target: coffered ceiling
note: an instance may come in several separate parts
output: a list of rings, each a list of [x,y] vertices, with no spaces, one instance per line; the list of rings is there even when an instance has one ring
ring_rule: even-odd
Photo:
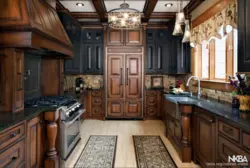
[[[66,9],[70,12],[72,16],[76,18],[82,25],[86,23],[90,23],[97,22],[95,23],[107,22],[107,17],[106,13],[111,10],[115,8],[119,8],[124,1],[125,0],[57,0],[58,11],[62,8]],[[180,0],[126,0],[125,2],[129,4],[131,9],[132,8],[139,10],[142,14],[142,22],[166,22],[171,19],[175,17],[175,13],[178,11],[179,5]],[[203,0],[183,0],[182,8],[186,11],[184,12],[189,13],[197,7]],[[81,3],[84,5],[81,7],[77,6],[76,3]],[[172,7],[166,7],[165,4],[172,4]]]

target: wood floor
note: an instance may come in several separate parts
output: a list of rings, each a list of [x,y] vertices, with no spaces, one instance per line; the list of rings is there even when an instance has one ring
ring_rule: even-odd
[[[198,168],[199,166],[192,163],[182,163],[179,158],[175,150],[169,141],[164,135],[164,125],[162,121],[158,120],[134,121],[109,121],[89,120],[85,120],[81,126],[81,136],[82,138],[70,156],[65,163],[64,167],[73,168],[75,163],[80,155],[90,135],[118,135],[117,147],[116,151],[115,168],[136,168],[136,160],[134,150],[132,135],[159,135],[162,139],[166,146],[170,154],[179,168]]]

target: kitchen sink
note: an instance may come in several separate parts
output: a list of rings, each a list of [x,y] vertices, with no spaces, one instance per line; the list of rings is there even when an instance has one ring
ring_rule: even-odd
[[[183,102],[190,103],[197,102],[198,100],[193,98],[187,97],[169,97],[167,98],[177,103],[179,102]]]

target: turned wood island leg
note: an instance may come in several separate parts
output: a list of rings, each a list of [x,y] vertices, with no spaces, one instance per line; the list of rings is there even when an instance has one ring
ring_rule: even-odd
[[[182,161],[185,162],[191,162],[192,151],[191,150],[191,120],[192,106],[181,106],[181,117],[182,135],[181,141],[182,147]]]
[[[45,168],[58,168],[60,167],[59,162],[59,157],[57,153],[56,147],[55,146],[58,128],[56,121],[58,120],[59,116],[59,112],[57,111],[54,111],[50,112],[45,112],[46,129],[47,131],[46,136],[47,136],[46,140],[47,146],[47,150],[45,160]]]

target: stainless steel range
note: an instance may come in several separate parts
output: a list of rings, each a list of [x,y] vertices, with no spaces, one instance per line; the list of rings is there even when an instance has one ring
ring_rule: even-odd
[[[66,160],[69,155],[76,145],[80,139],[80,126],[81,122],[80,120],[81,116],[85,111],[82,104],[81,104],[76,100],[72,97],[58,96],[45,96],[47,97],[42,97],[35,99],[25,101],[25,107],[56,107],[56,110],[59,111],[60,117],[60,156],[62,160]]]

